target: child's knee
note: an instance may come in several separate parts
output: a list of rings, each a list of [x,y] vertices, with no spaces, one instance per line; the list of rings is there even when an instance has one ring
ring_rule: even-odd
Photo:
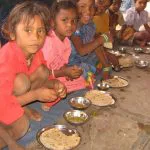
[[[12,124],[12,130],[13,128],[12,134],[15,139],[18,139],[22,137],[28,132],[30,123],[29,124],[29,119],[25,116],[27,115],[23,115],[22,117],[17,120],[17,121]]]
[[[47,67],[45,65],[41,65],[37,70],[38,75],[41,79],[45,80],[48,79],[49,75],[49,71]]]
[[[26,74],[22,73],[19,73],[16,77],[14,83],[14,90],[13,91],[14,95],[18,96],[23,94],[29,91],[31,87],[30,79],[29,78]]]

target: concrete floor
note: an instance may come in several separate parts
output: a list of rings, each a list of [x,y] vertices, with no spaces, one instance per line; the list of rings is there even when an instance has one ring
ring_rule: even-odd
[[[90,120],[85,124],[81,126],[75,127],[69,124],[62,118],[56,123],[61,124],[67,124],[68,126],[76,128],[81,134],[82,140],[79,146],[74,150],[150,150],[150,67],[144,69],[140,69],[135,67],[123,69],[121,72],[114,74],[127,78],[129,82],[129,86],[119,89],[113,88],[108,91],[113,94],[116,99],[115,105],[107,107],[97,107],[93,105],[86,110],[90,117]],[[29,145],[28,149],[33,150],[45,150],[35,141]],[[150,55],[140,54],[140,58],[150,61]]]

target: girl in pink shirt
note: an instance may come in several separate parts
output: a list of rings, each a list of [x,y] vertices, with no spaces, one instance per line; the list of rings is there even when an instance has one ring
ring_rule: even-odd
[[[58,1],[60,2],[55,1],[52,6],[51,8],[51,12],[52,18],[51,22],[53,29],[54,30],[50,30],[49,35],[46,39],[45,43],[42,49],[44,56],[44,57],[47,62],[47,66],[51,71],[51,75],[55,78],[59,79],[60,81],[64,83],[67,88],[67,91],[70,92],[85,88],[85,79],[81,76],[82,74],[82,69],[75,65],[71,66],[68,66],[69,57],[71,53],[71,44],[69,38],[75,30],[76,29],[77,21],[77,13],[76,6],[70,1]],[[49,109],[49,105],[44,105],[43,108],[45,110]]]
[[[40,49],[43,45],[45,40],[46,34],[49,30],[50,25],[49,24],[50,17],[49,10],[47,7],[39,2],[26,1],[15,6],[10,13],[2,29],[3,35],[10,41],[0,49],[0,55],[0,149],[7,145],[8,145],[9,150],[25,150],[24,148],[16,143],[16,140],[22,137],[28,130],[29,126],[29,122],[28,117],[29,117],[38,121],[42,118],[37,112],[30,111],[30,109],[26,109],[24,114],[24,106],[37,100],[41,102],[48,102],[56,100],[57,98],[61,98],[65,97],[66,93],[66,88],[60,81],[56,80],[48,80],[49,75],[49,71],[45,65],[45,63],[42,52],[41,53]]]

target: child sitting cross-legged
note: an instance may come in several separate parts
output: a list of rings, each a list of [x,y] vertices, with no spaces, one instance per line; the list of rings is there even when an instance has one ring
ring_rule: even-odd
[[[28,104],[38,100],[43,103],[48,102],[54,101],[58,98],[62,98],[66,96],[66,88],[60,81],[56,80],[48,80],[49,75],[49,71],[46,67],[42,52],[40,50],[44,43],[46,35],[49,30],[50,26],[49,24],[50,16],[49,10],[46,6],[39,2],[33,1],[26,1],[16,5],[12,10],[2,28],[3,35],[10,41],[1,48],[0,53],[0,92],[1,90],[0,99],[1,103],[0,108],[0,149],[7,145],[10,150],[24,150],[26,149],[16,143],[16,140],[24,136],[28,130],[29,126],[29,118],[39,121],[41,120],[41,115],[37,112],[27,108]]]

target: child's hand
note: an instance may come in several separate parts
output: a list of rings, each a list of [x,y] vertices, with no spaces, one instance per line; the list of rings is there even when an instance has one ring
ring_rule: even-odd
[[[53,87],[56,92],[58,96],[58,97],[63,98],[67,97],[66,96],[67,90],[64,84],[59,81],[60,80],[55,80],[54,85],[54,87]]]
[[[68,67],[65,68],[65,74],[68,78],[73,79],[79,78],[83,72],[82,69],[75,65],[74,66]]]
[[[44,87],[40,88],[35,90],[35,95],[36,99],[42,102],[48,102],[55,101],[58,97],[58,96],[55,90],[46,88]]]

